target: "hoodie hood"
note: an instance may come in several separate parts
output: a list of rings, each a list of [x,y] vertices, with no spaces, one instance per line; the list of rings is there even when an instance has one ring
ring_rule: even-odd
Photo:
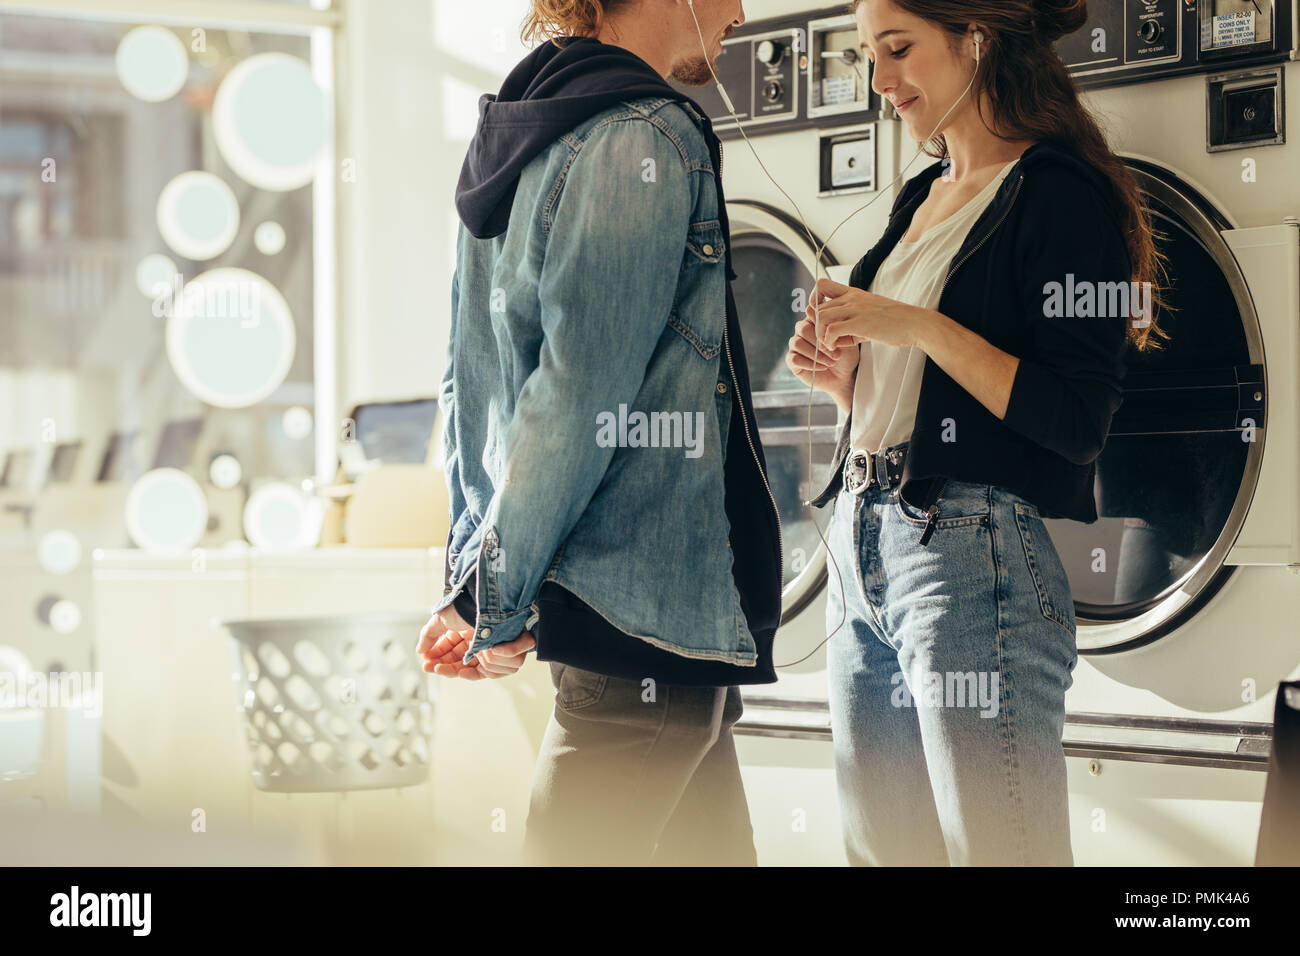
[[[456,189],[455,204],[461,220],[474,238],[489,238],[505,233],[520,173],[531,160],[561,136],[594,115],[622,101],[651,96],[665,97],[692,103],[702,116],[705,112],[686,95],[668,84],[648,63],[629,50],[588,37],[562,37],[560,46],[547,40],[524,57],[507,76],[498,93],[481,95],[477,128],[466,155]],[[711,123],[705,135],[712,140]]]

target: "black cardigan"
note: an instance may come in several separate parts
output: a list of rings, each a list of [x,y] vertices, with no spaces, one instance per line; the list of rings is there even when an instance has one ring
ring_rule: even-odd
[[[900,493],[905,502],[925,510],[941,493],[944,479],[997,485],[1034,503],[1043,517],[1062,517],[1092,524],[1098,517],[1093,496],[1095,461],[1104,446],[1112,417],[1121,404],[1129,317],[1108,300],[1105,317],[1086,316],[1084,307],[1049,317],[1044,307],[1049,282],[1080,291],[1087,284],[1104,291],[1132,279],[1130,259],[1121,229],[1118,202],[1108,178],[1062,147],[1042,141],[1024,152],[955,255],[936,310],[1020,359],[1005,417],[998,419],[930,359],[926,359]],[[848,284],[867,291],[881,264],[905,232],[943,165],[936,162],[906,184],[895,201],[884,236],[853,268]],[[851,413],[843,425],[829,482],[812,503],[821,508],[838,494],[852,427]]]

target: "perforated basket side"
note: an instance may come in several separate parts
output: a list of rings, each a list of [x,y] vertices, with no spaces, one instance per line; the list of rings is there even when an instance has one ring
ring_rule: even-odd
[[[330,618],[274,619],[223,622],[231,634],[240,701],[255,785],[261,790],[281,792],[335,791],[412,786],[427,781],[431,764],[431,708],[427,680],[414,651],[414,639],[428,617],[403,614],[371,614]]]

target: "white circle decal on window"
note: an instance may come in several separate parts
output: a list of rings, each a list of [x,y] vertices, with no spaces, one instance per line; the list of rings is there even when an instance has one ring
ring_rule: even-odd
[[[224,453],[214,457],[209,466],[209,477],[213,485],[219,489],[228,490],[238,485],[242,478],[242,467],[237,458],[230,454]]]
[[[275,482],[261,487],[251,494],[244,510],[244,529],[249,542],[255,547],[269,551],[295,550],[313,547],[319,542],[323,516],[323,501],[311,497],[287,483]]]
[[[208,404],[230,408],[245,407],[260,402],[280,386],[291,367],[295,352],[296,334],[292,312],[280,292],[264,278],[241,268],[221,268],[208,271],[185,284],[166,326],[167,353],[174,371],[191,393]]]
[[[136,286],[142,294],[151,299],[155,299],[165,294],[171,289],[177,270],[175,263],[167,256],[160,254],[150,254],[142,258],[136,267]]]
[[[176,554],[188,551],[201,539],[206,530],[208,515],[206,500],[198,483],[186,472],[173,468],[158,468],[147,472],[136,481],[129,492],[125,507],[125,519],[128,532],[137,546],[151,553]]]
[[[180,255],[193,260],[208,260],[226,251],[237,234],[240,220],[239,206],[234,193],[226,183],[210,172],[190,171],[178,175],[165,186],[159,196],[156,209],[157,226],[166,244]]]
[[[286,242],[286,235],[284,229],[277,221],[267,221],[258,225],[254,232],[254,244],[258,251],[269,256],[275,255],[282,251]]]
[[[171,98],[182,88],[188,73],[188,58],[185,48],[177,36],[169,30],[156,26],[141,26],[131,30],[124,35],[116,50],[115,63],[117,74],[125,89],[135,97],[148,102],[159,102]]]
[[[38,560],[41,567],[48,572],[54,574],[65,574],[74,570],[79,566],[81,558],[81,543],[73,532],[57,528],[46,533],[40,538],[37,549]]]
[[[282,53],[262,53],[241,62],[222,80],[213,104],[213,128],[219,152],[234,171],[252,185],[275,192],[296,189],[311,181],[326,141],[326,114],[324,94],[312,75],[310,67],[303,59]]]
[[[287,437],[296,440],[304,439],[311,434],[313,425],[313,417],[311,412],[303,406],[291,406],[284,411],[282,418],[282,427]]]

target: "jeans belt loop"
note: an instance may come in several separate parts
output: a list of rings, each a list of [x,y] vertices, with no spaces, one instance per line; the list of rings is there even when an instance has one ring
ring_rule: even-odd
[[[883,452],[872,456],[875,469],[876,480],[881,489],[888,489],[891,485],[888,472],[888,464]]]

